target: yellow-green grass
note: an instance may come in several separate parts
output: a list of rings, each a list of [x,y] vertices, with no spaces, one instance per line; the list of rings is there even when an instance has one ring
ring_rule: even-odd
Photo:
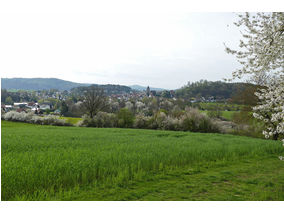
[[[73,125],[77,124],[78,122],[82,120],[82,118],[68,117],[60,117],[60,119],[62,119],[67,120],[65,121]]]
[[[277,156],[284,155],[284,149],[281,142],[229,135],[149,130],[125,129],[110,129],[45,126],[21,123],[2,121],[1,168],[1,174],[2,200],[284,200],[284,162],[279,160]]]

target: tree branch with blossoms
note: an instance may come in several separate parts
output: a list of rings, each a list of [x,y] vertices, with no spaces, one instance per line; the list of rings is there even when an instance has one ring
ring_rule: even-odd
[[[226,52],[235,55],[238,61],[242,66],[241,68],[233,72],[233,79],[237,78],[241,78],[246,75],[250,75],[251,81],[264,87],[254,94],[259,98],[260,102],[253,109],[253,116],[258,119],[264,121],[266,129],[263,132],[266,138],[271,138],[275,140],[282,139],[284,146],[284,32],[284,13],[280,12],[274,13],[258,13],[254,15],[247,13],[238,15],[240,20],[234,24],[239,27],[244,27],[245,31],[242,35],[243,39],[239,43],[240,50],[233,50],[226,46]]]

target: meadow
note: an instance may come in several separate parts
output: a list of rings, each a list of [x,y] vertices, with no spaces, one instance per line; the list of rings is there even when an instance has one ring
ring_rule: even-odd
[[[45,126],[16,122],[2,121],[1,148],[1,200],[8,200],[284,200],[284,162],[279,160],[278,156],[284,155],[284,148],[281,142],[238,136],[220,134],[134,129],[69,127]]]
[[[233,115],[237,112],[239,111],[220,111],[221,116],[219,116],[229,121],[231,121],[233,119]],[[210,111],[206,110],[199,110],[199,111],[208,115]]]

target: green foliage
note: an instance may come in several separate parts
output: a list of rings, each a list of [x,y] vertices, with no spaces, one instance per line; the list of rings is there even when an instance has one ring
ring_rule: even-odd
[[[66,115],[68,112],[68,107],[65,101],[62,101],[60,111],[61,109],[61,114],[64,115]]]
[[[249,200],[274,199],[283,199],[283,170],[282,162],[276,157],[284,154],[282,143],[269,140],[265,140],[229,135],[146,130],[124,129],[99,129],[68,127],[45,126],[2,121],[1,166],[1,200],[62,200],[66,199],[81,200],[93,199],[118,200],[154,199],[159,200],[193,200],[197,199],[220,200],[226,200],[245,199]],[[238,191],[240,197],[231,197]],[[162,193],[158,189],[166,192]],[[262,193],[264,190],[267,194]],[[156,196],[151,198],[150,195]]]
[[[117,118],[118,116],[118,126],[120,127],[129,128],[133,127],[134,120],[134,116],[133,113],[126,108],[121,108],[119,112]]]
[[[161,113],[162,112],[166,115],[168,115],[168,111],[164,109],[160,109],[159,112]]]
[[[24,101],[29,102],[34,102],[38,99],[37,98],[33,92],[22,90],[10,91],[9,89],[8,91],[5,89],[1,89],[1,102],[5,104],[13,104],[15,102],[20,102]]]
[[[12,105],[13,103],[13,101],[11,97],[9,96],[6,98],[4,103],[6,103],[8,105]]]

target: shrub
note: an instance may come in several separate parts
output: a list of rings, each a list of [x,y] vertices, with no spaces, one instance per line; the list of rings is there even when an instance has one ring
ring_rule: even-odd
[[[96,127],[95,124],[94,120],[87,115],[86,114],[82,116],[82,122],[81,120],[78,124],[78,126],[95,127]]]
[[[192,108],[187,108],[184,115],[181,117],[180,122],[181,129],[185,131],[200,132],[221,132],[221,131],[217,123],[213,122],[208,116],[199,112],[198,109]]]
[[[31,123],[45,125],[51,125],[64,126],[68,126],[71,125],[64,120],[57,117],[58,116],[50,115],[42,117],[35,115],[32,112],[28,113],[22,112],[10,111],[3,116],[4,119],[10,121],[17,121]]]
[[[32,115],[31,122],[31,123],[38,124],[42,124],[42,117],[34,115],[33,117]]]
[[[169,116],[168,115],[164,121],[163,120],[162,126],[163,124],[162,129],[167,130],[176,130],[174,131],[180,130],[180,123],[178,118],[174,118]]]
[[[159,129],[164,129],[164,127],[166,124],[167,117],[166,113],[160,110],[157,114],[156,119],[157,124]]]
[[[31,119],[33,115],[33,113],[18,112],[14,111],[11,111],[7,112],[4,116],[4,120],[13,121],[19,121],[26,122],[30,122]]]
[[[150,129],[158,129],[159,126],[157,122],[156,115],[152,116],[151,116],[148,122],[148,125]]]
[[[148,127],[152,129],[156,129],[171,130],[178,130],[180,129],[179,122],[178,118],[174,118],[170,116],[168,116],[162,111],[157,112],[154,116],[149,118],[148,121]]]
[[[147,116],[145,116],[142,114],[138,114],[135,118],[133,126],[134,126],[134,128],[148,129],[149,127],[151,117]]]
[[[120,110],[118,114],[118,126],[121,127],[129,128],[133,127],[134,119],[134,117],[131,111],[130,112],[127,108],[124,108],[120,109]]]
[[[117,117],[115,114],[111,113],[102,112],[98,112],[93,118],[91,118],[87,115],[84,115],[82,118],[82,122],[81,120],[78,124],[78,126],[97,127],[117,127],[117,122],[118,124]]]
[[[95,119],[98,127],[116,127],[117,125],[117,116],[115,114],[103,112],[98,112],[94,119]]]
[[[47,116],[41,117],[41,121],[42,119],[41,124],[43,125],[47,125],[62,126],[71,126],[71,124],[67,123],[66,120],[62,119],[59,119],[59,117],[53,115],[49,115]]]

